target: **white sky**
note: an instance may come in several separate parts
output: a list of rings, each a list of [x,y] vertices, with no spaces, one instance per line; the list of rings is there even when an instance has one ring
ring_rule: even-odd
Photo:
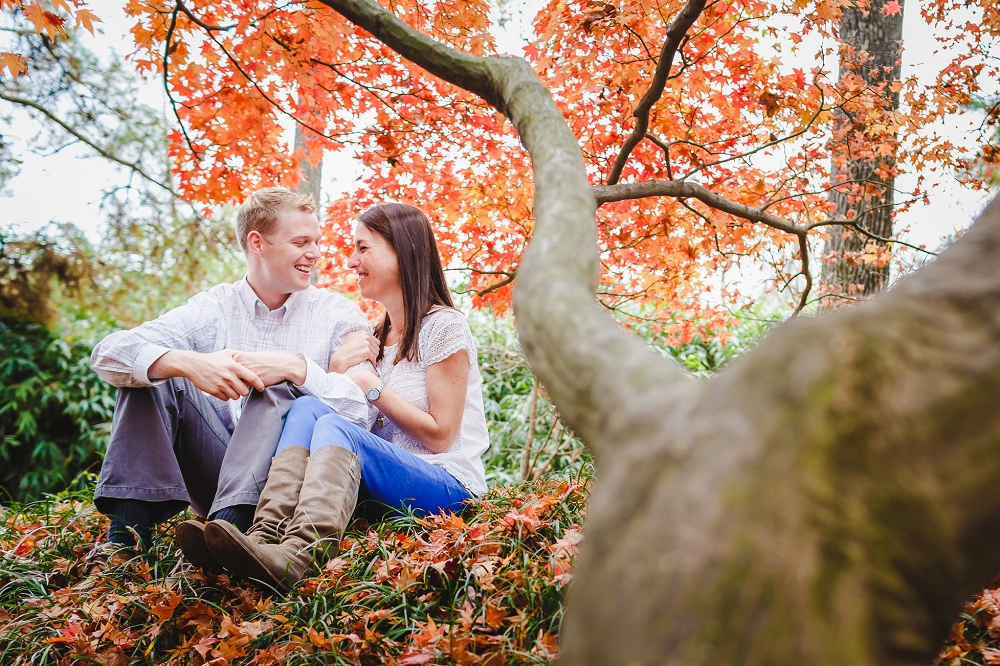
[[[22,139],[12,146],[23,163],[20,175],[9,183],[10,196],[0,198],[0,227],[13,226],[22,232],[37,229],[51,221],[72,222],[96,238],[102,223],[99,202],[101,191],[124,181],[128,177],[122,170],[93,155],[89,149],[79,145],[71,145],[55,155],[37,155],[27,150],[23,141],[34,133],[32,122],[25,114],[15,116],[14,127],[2,133]],[[934,185],[930,205],[919,205],[897,218],[898,228],[909,227],[908,241],[936,248],[942,238],[969,224],[983,207],[990,196],[963,188],[951,176],[941,176]],[[922,80],[931,78],[941,65],[941,57],[932,55],[930,30],[919,16],[916,2],[909,2],[904,18],[904,41],[903,78],[916,73]],[[100,54],[112,49],[123,55],[131,52],[130,20],[116,0],[91,0],[90,6],[104,21],[96,38],[90,38],[92,48]],[[496,31],[501,50],[518,54],[535,12],[543,3],[539,0],[527,0],[513,10],[505,27]],[[350,188],[362,173],[361,166],[348,155],[328,155],[324,163],[324,195],[329,197]],[[167,111],[159,80],[147,82],[141,93],[144,102]],[[896,180],[900,190],[913,190],[913,176],[904,175]],[[958,136],[966,130],[961,121],[954,121],[946,130]],[[782,55],[788,67],[797,66],[794,56],[786,50]],[[801,53],[806,56],[812,54],[812,48],[802,48]]]

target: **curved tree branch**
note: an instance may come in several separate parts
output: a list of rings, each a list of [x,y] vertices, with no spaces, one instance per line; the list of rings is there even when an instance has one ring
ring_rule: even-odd
[[[791,317],[797,317],[806,305],[813,285],[813,279],[809,263],[808,228],[802,227],[766,212],[760,208],[755,208],[730,200],[699,185],[683,180],[660,181],[654,180],[634,183],[598,186],[592,186],[599,206],[610,202],[658,196],[667,196],[679,199],[695,198],[712,208],[752,222],[761,223],[778,230],[797,236],[799,242],[801,267],[799,274],[805,278],[805,285]]]
[[[197,17],[184,4],[182,0],[177,0],[177,8],[193,22],[208,32],[223,31],[229,31],[235,29],[236,25],[221,26],[208,24]]]
[[[636,125],[622,147],[609,175],[607,185],[613,185],[617,183],[631,152],[645,136],[649,126],[649,114],[652,107],[662,94],[668,77],[674,56],[686,33],[704,9],[705,0],[689,0],[684,8],[668,28],[665,41],[649,88],[632,112],[636,120]]]
[[[654,180],[635,183],[599,186],[594,186],[593,190],[599,206],[605,203],[651,197],[664,196],[679,198],[694,198],[711,207],[749,221],[761,223],[782,231],[800,236],[806,233],[806,229],[762,210],[732,201],[697,184],[686,181],[667,181]]]
[[[146,173],[137,162],[129,162],[120,158],[81,133],[58,117],[47,108],[31,100],[0,90],[0,98],[8,102],[36,110],[78,140],[92,149],[104,158],[127,168],[149,182],[163,189],[172,195],[178,196],[174,190],[168,185]]]
[[[195,147],[188,133],[184,122],[180,115],[177,102],[171,93],[169,78],[169,59],[174,49],[172,42],[174,31],[176,27],[178,14],[180,10],[180,5],[176,5],[172,11],[164,42],[164,50],[162,68],[162,79],[164,90],[187,147],[195,158],[200,158],[200,153]]]
[[[325,4],[363,28],[404,57],[441,78],[482,97],[511,120],[531,158],[535,177],[534,209],[536,224],[530,245],[521,259],[514,296],[519,336],[533,370],[545,386],[566,421],[600,460],[611,452],[623,436],[623,429],[635,430],[627,415],[642,409],[656,388],[659,396],[673,385],[690,396],[691,386],[680,369],[627,334],[595,301],[599,270],[594,195],[588,183],[582,155],[576,139],[550,95],[526,61],[515,57],[479,57],[459,52],[415,30],[371,0],[321,0]],[[656,430],[658,425],[646,423],[640,427]]]

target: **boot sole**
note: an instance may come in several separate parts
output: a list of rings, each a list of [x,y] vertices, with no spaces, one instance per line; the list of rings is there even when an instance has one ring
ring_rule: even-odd
[[[222,568],[207,546],[204,525],[194,521],[185,521],[178,524],[175,530],[175,542],[182,552],[185,559],[192,565],[210,573],[221,573]]]
[[[225,521],[212,521],[205,527],[205,539],[208,548],[216,560],[224,563],[225,568],[232,573],[247,579],[264,583],[267,587],[286,592],[290,589],[284,581],[278,580],[270,571],[243,542],[245,536],[234,526]]]

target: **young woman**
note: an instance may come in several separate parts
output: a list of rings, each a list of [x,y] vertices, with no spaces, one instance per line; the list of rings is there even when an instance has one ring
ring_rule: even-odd
[[[454,309],[428,219],[418,208],[402,204],[379,204],[359,216],[349,267],[357,272],[361,296],[381,302],[387,313],[376,329],[376,337],[360,343],[356,362],[373,357],[378,374],[359,369],[348,372],[378,412],[372,432],[364,430],[343,419],[314,397],[298,398],[291,407],[250,529],[245,535],[227,521],[214,520],[205,528],[205,539],[212,554],[228,571],[287,590],[311,571],[313,563],[321,566],[335,548],[359,500],[373,500],[394,509],[407,508],[420,514],[459,509],[464,500],[486,492],[485,473],[480,457],[489,446],[475,344],[464,316]]]

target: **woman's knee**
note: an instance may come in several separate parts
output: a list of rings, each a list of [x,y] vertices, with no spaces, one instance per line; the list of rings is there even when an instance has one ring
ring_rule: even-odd
[[[329,412],[330,408],[317,398],[310,396],[302,396],[294,400],[290,408],[287,416],[290,418],[296,418],[308,415],[316,416],[320,416]]]
[[[336,413],[330,413],[319,418],[315,427],[310,450],[314,451],[325,446],[337,446],[348,449],[357,454],[357,446],[352,430],[355,426]]]

